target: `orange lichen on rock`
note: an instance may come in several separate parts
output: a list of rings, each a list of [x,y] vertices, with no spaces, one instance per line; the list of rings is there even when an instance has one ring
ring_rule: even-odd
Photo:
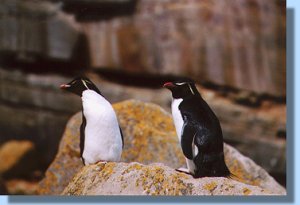
[[[243,187],[243,193],[244,195],[248,195],[251,194],[251,190],[245,187],[244,189]]]
[[[176,135],[172,119],[169,113],[166,112],[158,106],[151,104],[138,101],[129,100],[121,103],[114,104],[113,106],[117,114],[120,125],[124,134],[125,146],[122,155],[122,161],[130,162],[132,161],[141,162],[146,164],[156,162],[163,162],[170,166],[177,167],[181,166],[185,163]]]
[[[209,191],[209,192],[213,192],[216,188],[217,187],[217,183],[216,182],[212,182],[210,183],[204,184],[203,188]]]

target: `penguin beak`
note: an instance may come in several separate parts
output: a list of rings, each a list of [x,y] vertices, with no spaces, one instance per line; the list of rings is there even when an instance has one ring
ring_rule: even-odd
[[[170,89],[176,86],[171,82],[167,82],[165,83],[164,83],[163,87],[166,88]]]
[[[61,85],[60,86],[61,89],[66,89],[72,86],[68,85],[69,84],[63,84]]]

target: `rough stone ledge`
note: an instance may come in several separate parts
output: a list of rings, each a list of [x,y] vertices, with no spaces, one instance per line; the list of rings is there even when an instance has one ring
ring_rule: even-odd
[[[240,182],[235,179],[220,177],[208,177],[196,179],[189,175],[175,171],[174,169],[160,163],[156,163],[148,165],[144,165],[136,162],[130,163],[119,163],[110,162],[106,163],[100,163],[83,167],[75,176],[62,193],[64,195],[282,195],[286,193],[279,193],[272,190],[267,190],[260,187],[246,184]]]

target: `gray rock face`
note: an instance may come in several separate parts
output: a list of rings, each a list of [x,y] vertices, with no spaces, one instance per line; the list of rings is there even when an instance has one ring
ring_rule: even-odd
[[[41,58],[47,62],[54,60],[72,62],[74,66],[82,62],[80,68],[90,65],[94,67],[102,67],[121,70],[126,72],[141,73],[184,75],[191,76],[198,82],[209,82],[214,84],[228,86],[261,94],[268,94],[281,97],[286,96],[285,41],[285,1],[272,1],[246,0],[234,1],[229,4],[216,0],[196,2],[192,0],[167,0],[163,1],[153,0],[111,0],[100,1],[94,0],[64,0],[62,5],[47,1],[33,1],[3,0],[0,6],[0,53],[14,56],[19,60],[35,64]],[[73,16],[62,12],[63,9],[80,18],[78,22],[74,20]],[[77,45],[84,44],[85,49]],[[85,40],[80,40],[81,33]]]
[[[192,0],[168,0],[164,1],[154,0],[141,0],[137,2],[136,11],[132,16],[118,17],[108,20],[104,19],[93,22],[85,22],[81,24],[89,42],[89,47],[91,55],[91,66],[96,67],[109,67],[115,69],[120,69],[127,72],[142,73],[183,75],[192,76],[197,82],[209,82],[219,85],[224,85],[247,90],[262,94],[266,93],[277,96],[285,96],[285,78],[286,74],[285,63],[285,6],[284,1],[276,2],[272,1],[246,0],[234,1],[229,4],[217,0],[196,2]]]
[[[155,164],[145,165],[137,163],[110,163],[112,162],[106,164],[100,163],[82,168],[65,189],[62,194],[65,195],[279,195],[286,194],[283,192],[278,192],[272,189],[268,190],[255,186],[248,185],[231,179],[219,177],[217,178],[206,178],[194,179],[192,176],[177,172],[174,170],[162,164]]]
[[[11,54],[20,61],[31,62],[35,62],[36,57],[51,60],[57,59],[59,60],[68,61],[72,58],[73,52],[79,37],[80,32],[78,26],[72,17],[66,15],[61,12],[59,6],[46,1],[30,1],[8,0],[2,0],[0,7],[0,52],[3,54]]]
[[[17,71],[9,71],[0,69],[0,113],[2,113],[0,117],[0,143],[12,139],[21,140],[26,139],[32,141],[40,154],[36,158],[41,162],[42,166],[46,168],[53,159],[57,151],[58,144],[64,129],[65,123],[74,112],[79,111],[81,106],[80,101],[76,96],[63,92],[59,89],[59,85],[70,80],[69,78],[60,77],[56,75],[45,75],[27,74]]]

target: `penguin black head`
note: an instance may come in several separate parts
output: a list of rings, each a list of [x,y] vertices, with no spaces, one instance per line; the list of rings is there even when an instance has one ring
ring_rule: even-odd
[[[76,78],[67,84],[62,84],[60,87],[60,88],[68,91],[80,96],[82,96],[82,92],[86,90],[92,90],[96,92],[101,95],[101,93],[99,90],[92,81],[85,77],[78,77]]]
[[[188,78],[181,78],[183,79],[179,79],[172,82],[167,82],[162,86],[170,90],[172,93],[173,98],[177,99],[180,98],[185,98],[197,95],[199,95],[199,93],[195,85],[194,81]]]

